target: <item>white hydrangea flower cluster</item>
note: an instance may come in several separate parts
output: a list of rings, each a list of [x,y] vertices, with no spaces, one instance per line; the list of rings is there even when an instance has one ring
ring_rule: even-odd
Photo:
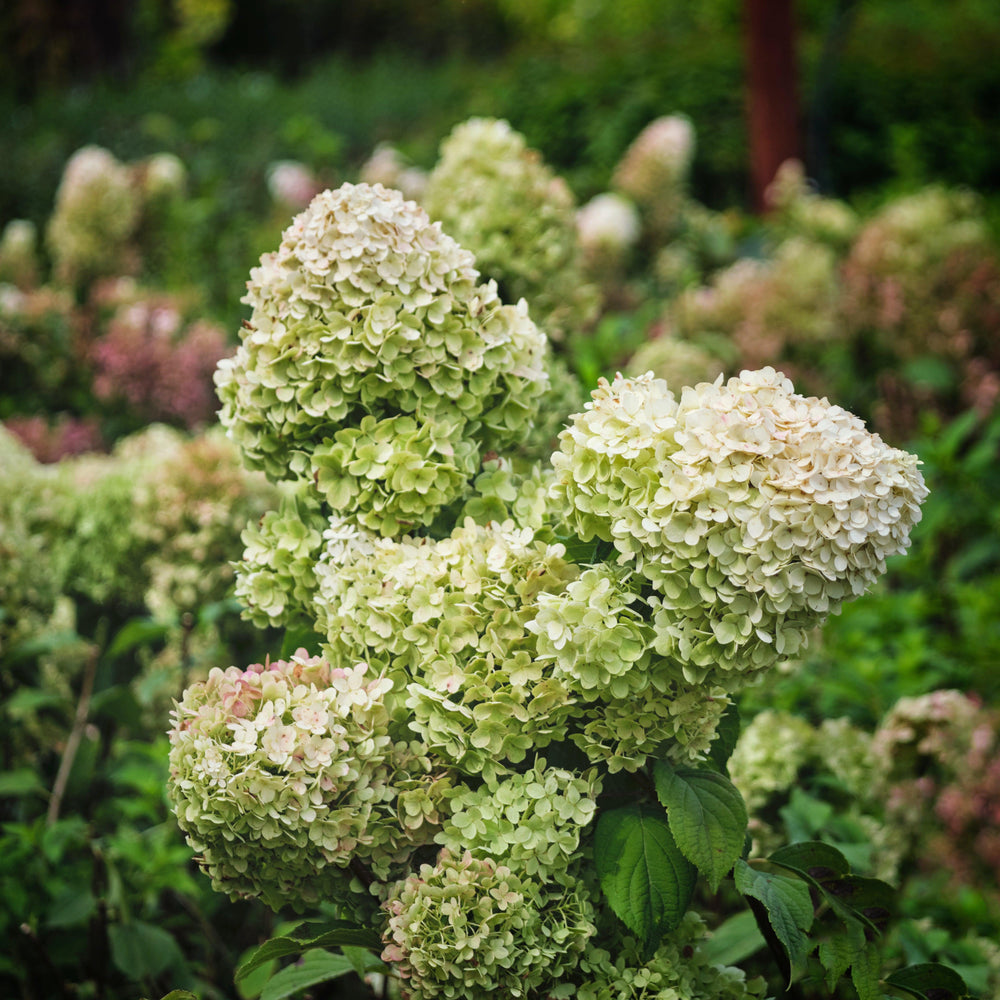
[[[557,884],[544,885],[488,858],[477,858],[468,852],[458,857],[443,849],[435,866],[423,864],[418,873],[396,884],[383,906],[389,916],[382,959],[393,964],[404,983],[404,994],[412,1000],[483,996],[494,990],[513,998],[527,998],[558,984],[563,974],[573,969],[589,938],[595,933],[593,908],[579,882],[565,887]]]
[[[796,395],[789,381],[771,368],[685,389],[678,399],[653,375],[601,382],[586,410],[561,437],[561,451],[552,458],[558,477],[554,492],[581,537],[607,540],[652,584],[656,651],[677,660],[689,681],[739,685],[800,648],[808,631],[852,597],[860,595],[884,570],[886,557],[904,550],[926,491],[915,456],[887,446],[850,413],[824,400]]]
[[[171,738],[169,797],[179,823],[219,890],[235,895],[257,895],[276,908],[289,902],[298,905],[331,898],[345,899],[359,870],[382,880],[434,834],[440,821],[436,811],[450,782],[443,770],[435,772],[419,744],[393,740],[386,700],[393,682],[362,663],[337,668],[301,649],[290,660],[251,665],[246,670],[213,668],[206,680],[190,687],[175,710]]]
[[[139,221],[141,206],[141,198],[128,167],[103,148],[91,145],[79,149],[67,163],[56,197],[55,209],[48,226],[47,240],[57,278],[67,284],[118,271],[124,267],[129,242]]]
[[[498,282],[506,299],[527,299],[532,317],[554,342],[563,341],[569,334],[582,332],[597,315],[598,292],[585,280],[577,237],[574,199],[567,185],[546,166],[538,153],[527,146],[523,137],[504,120],[473,118],[455,128],[442,144],[439,162],[430,174],[423,200],[431,217],[440,220],[446,231],[475,254],[479,269]]]
[[[576,223],[578,236],[588,273],[597,276],[604,269],[617,273],[623,269],[628,254],[637,243],[641,234],[641,220],[636,206],[626,197],[616,192],[605,192],[597,195],[579,209],[576,214]]]
[[[656,119],[643,129],[626,151],[614,171],[612,186],[632,199],[645,212],[654,231],[661,234],[672,228],[683,203],[689,173],[695,150],[695,134],[691,121],[683,115],[670,115]]]
[[[463,495],[484,454],[512,447],[529,429],[545,383],[546,341],[523,308],[501,304],[494,284],[479,285],[472,255],[443,233],[417,205],[380,186],[349,185],[319,194],[287,230],[278,252],[264,256],[252,272],[245,301],[254,309],[235,357],[221,362],[215,378],[223,405],[221,418],[249,461],[275,479],[294,478],[313,482],[329,506],[381,534],[392,535],[431,522],[441,507]]]

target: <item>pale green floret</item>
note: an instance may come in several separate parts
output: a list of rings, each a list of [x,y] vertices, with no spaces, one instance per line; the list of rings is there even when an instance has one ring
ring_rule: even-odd
[[[529,433],[545,383],[546,341],[523,307],[503,305],[493,283],[480,284],[473,256],[440,230],[416,204],[382,186],[349,185],[322,193],[293,221],[276,253],[266,255],[252,272],[245,301],[253,310],[235,357],[221,361],[216,377],[223,421],[250,463],[274,479],[297,478],[311,483],[333,510],[382,535],[398,535],[414,525],[428,525],[442,506],[464,495],[485,453],[513,448]]]
[[[765,985],[762,979],[748,983],[741,969],[711,963],[705,955],[701,946],[706,937],[704,922],[696,913],[688,911],[678,928],[665,938],[649,962],[641,961],[638,943],[628,938],[615,958],[601,948],[588,946],[579,965],[585,981],[577,985],[559,987],[549,993],[551,1000],[690,1000],[731,1000],[762,995]]]
[[[359,867],[378,880],[395,877],[414,849],[432,838],[440,820],[437,809],[451,780],[434,771],[420,744],[393,740],[385,699],[393,687],[390,679],[373,675],[365,663],[339,669],[300,650],[290,660],[210,672],[208,679],[189,688],[175,711],[171,740],[169,797],[178,821],[211,877],[215,888],[234,896],[259,896],[272,907],[306,905],[329,899],[349,900],[351,893],[365,890],[352,880]]]
[[[584,331],[596,317],[600,297],[595,287],[586,281],[576,227],[575,201],[567,185],[548,168],[538,153],[528,148],[523,137],[503,120],[474,118],[456,127],[442,144],[439,162],[431,173],[422,201],[431,217],[440,221],[445,231],[476,255],[477,265],[483,274],[498,281],[505,297],[512,301],[526,299],[534,319],[555,342],[565,340],[568,335]]]
[[[552,499],[567,506],[569,521],[584,540],[596,537],[614,543],[624,563],[634,566],[655,588],[650,600],[657,652],[681,664],[690,683],[720,684],[729,691],[799,649],[810,631],[846,600],[859,595],[884,571],[886,557],[904,550],[926,492],[915,456],[887,446],[854,416],[824,400],[795,395],[790,382],[770,367],[731,379],[684,389],[678,399],[651,373],[634,379],[602,380],[585,410],[560,437],[561,450],[552,457],[557,476]]]
[[[482,525],[512,521],[520,528],[528,528],[536,534],[558,514],[550,509],[549,492],[553,476],[551,468],[537,465],[524,472],[517,472],[508,460],[499,457],[483,462],[483,470],[474,480],[472,494],[463,506],[460,523],[469,518]]]
[[[536,658],[534,638],[527,628],[543,591],[557,592],[578,575],[576,566],[565,561],[564,546],[535,539],[532,532],[509,521],[481,526],[468,520],[444,539],[417,538],[383,539],[343,524],[330,526],[326,552],[316,568],[319,586],[315,608],[318,630],[327,637],[327,652],[336,662],[361,658],[392,674],[406,692],[407,722],[432,751],[470,772],[494,769],[504,759],[518,763],[532,747],[542,747],[565,734],[570,698],[565,686],[552,678]]]
[[[520,873],[547,878],[566,872],[571,862],[578,856],[581,832],[594,819],[601,782],[595,769],[578,776],[566,770],[547,767],[544,759],[540,759],[525,773],[487,778],[482,786],[474,790],[458,785],[449,796],[449,814],[435,840],[456,855],[467,849],[478,857],[487,857]]]
[[[458,857],[443,849],[435,866],[421,865],[419,872],[393,886],[383,908],[389,914],[382,955],[403,979],[404,994],[411,1000],[465,1000],[498,991],[498,997],[521,998],[536,996],[571,973],[589,938],[596,932],[593,909],[580,884],[566,885],[545,883],[468,852]]]
[[[242,534],[244,549],[243,559],[236,564],[236,596],[245,606],[244,616],[259,627],[288,626],[304,619],[311,620],[311,607],[316,588],[315,565],[323,546],[323,535],[326,525],[319,503],[310,490],[300,488],[282,498],[277,510],[268,511],[258,522],[249,524]]]

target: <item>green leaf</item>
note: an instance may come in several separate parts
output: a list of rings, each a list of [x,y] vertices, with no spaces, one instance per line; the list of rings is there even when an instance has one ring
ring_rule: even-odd
[[[172,964],[183,959],[175,940],[168,932],[156,926],[138,921],[113,924],[108,929],[112,961],[119,970],[131,979],[140,980],[158,975],[164,971]]]
[[[847,860],[837,848],[819,841],[806,841],[784,846],[769,856],[768,861],[806,876],[820,886],[830,882],[836,882],[842,877],[850,874],[850,867]]]
[[[709,963],[726,966],[734,965],[743,961],[766,946],[766,942],[760,932],[752,911],[742,911],[727,919],[714,931],[700,949],[701,953]]]
[[[287,936],[278,937],[266,941],[250,954],[249,958],[238,966],[233,977],[238,985],[257,968],[267,962],[291,955],[298,955],[312,949],[335,947],[346,945],[351,945],[363,948],[378,948],[380,943],[378,936],[371,931],[346,921],[330,921],[326,931],[310,938]]]
[[[259,966],[252,972],[236,984],[236,990],[241,1000],[257,1000],[265,986],[278,968],[278,961],[273,959]]]
[[[81,924],[87,921],[96,909],[97,903],[96,899],[92,892],[88,889],[71,888],[61,893],[53,900],[46,923],[51,928],[72,926]]]
[[[260,1000],[282,1000],[310,986],[342,976],[353,971],[352,963],[346,956],[319,950],[313,950],[306,953],[300,961],[281,970],[269,981],[261,993]]]
[[[736,889],[742,894],[756,900],[763,906],[769,923],[786,954],[791,967],[802,964],[812,947],[806,935],[813,922],[813,905],[807,884],[800,879],[754,869],[743,860],[738,860],[734,868]]]
[[[836,983],[862,955],[867,944],[862,925],[855,920],[846,925],[844,931],[822,941],[818,950],[818,957],[827,973],[827,986],[832,991]]]
[[[724,771],[738,740],[741,729],[741,722],[738,707],[735,703],[730,703],[720,719],[716,729],[715,737],[709,749],[709,758],[720,771]]]
[[[923,963],[904,968],[895,972],[887,978],[886,982],[894,986],[909,990],[920,996],[933,996],[934,1000],[960,1000],[970,995],[967,985],[959,974],[949,967],[936,963]]]
[[[666,809],[671,832],[680,851],[706,876],[713,892],[741,854],[746,834],[747,812],[741,794],[724,775],[711,771],[702,771],[684,767],[675,769],[665,761],[657,761],[654,768],[654,782],[659,799]]]
[[[805,792],[799,788],[794,788],[787,805],[778,811],[787,829],[788,839],[794,842],[801,841],[811,841],[830,821],[834,812],[832,805]]]
[[[678,926],[692,898],[696,880],[696,871],[677,847],[664,814],[654,806],[637,804],[604,812],[599,818],[595,833],[595,862],[602,889],[613,910],[623,923],[641,939],[645,953],[652,954],[665,933]]]
[[[859,1000],[883,1000],[883,993],[880,983],[881,956],[877,947],[873,944],[868,944],[855,958],[851,966],[851,974],[852,982],[858,994]]]
[[[43,794],[47,791],[36,772],[32,769],[26,768],[22,768],[0,774],[0,798],[8,797],[10,798],[21,797],[34,794]]]
[[[195,994],[185,990],[173,990],[168,994],[161,998],[161,1000],[200,1000]]]
[[[375,971],[387,971],[387,967],[378,956],[372,953],[369,949],[356,946],[344,945],[340,950],[351,963],[354,970],[361,979],[368,973]]]
[[[823,886],[824,890],[831,900],[848,909],[879,933],[884,932],[895,909],[896,899],[896,892],[889,884],[873,878],[865,878],[851,875]]]
[[[287,629],[283,637],[279,658],[286,661],[300,648],[305,648],[311,655],[315,655],[320,645],[325,639],[319,635],[310,627],[303,626]]]
[[[108,647],[107,653],[108,659],[114,659],[139,646],[158,641],[166,636],[169,630],[167,625],[148,618],[136,618],[127,622],[118,632]]]
[[[41,709],[55,707],[66,704],[66,700],[64,696],[56,692],[46,691],[36,688],[26,687],[18,690],[5,700],[3,707],[4,711],[12,717],[22,716],[33,713]]]

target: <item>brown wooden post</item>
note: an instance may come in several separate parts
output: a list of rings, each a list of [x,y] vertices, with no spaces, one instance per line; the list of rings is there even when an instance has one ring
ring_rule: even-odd
[[[798,92],[793,8],[795,0],[744,0],[748,96],[747,107],[753,206],[759,213],[766,209],[764,194],[778,167],[787,159],[800,156]]]

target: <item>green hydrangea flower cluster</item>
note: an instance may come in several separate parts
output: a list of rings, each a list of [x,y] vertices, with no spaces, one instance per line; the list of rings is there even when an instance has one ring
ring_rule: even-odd
[[[48,538],[38,524],[35,502],[37,481],[45,474],[31,453],[0,424],[0,468],[4,469],[0,481],[0,656],[11,645],[35,632],[54,612],[60,591],[60,577],[53,564],[53,552]]]
[[[767,985],[761,980],[747,982],[741,969],[715,964],[705,956],[701,947],[707,935],[704,923],[696,913],[688,912],[678,929],[663,942],[649,961],[643,962],[640,957],[638,943],[628,939],[622,951],[614,958],[605,950],[589,945],[579,967],[587,974],[585,981],[570,992],[557,989],[548,994],[551,1000],[573,997],[579,1000],[697,1000],[739,1000],[746,997],[763,995]]]
[[[652,375],[601,382],[592,402],[561,437],[561,450],[552,457],[559,478],[553,489],[581,537],[607,540],[652,584],[656,651],[677,660],[691,683],[740,684],[801,648],[809,631],[846,600],[862,593],[884,570],[886,557],[904,550],[926,491],[915,456],[887,446],[852,415],[824,400],[799,396],[785,377],[769,368],[685,389],[678,399]]]
[[[545,385],[546,341],[523,307],[501,304],[494,284],[478,284],[474,258],[429,220],[421,208],[379,185],[349,185],[319,194],[286,231],[277,253],[265,255],[251,276],[245,301],[254,310],[235,357],[221,362],[216,376],[224,423],[251,465],[276,480],[291,478],[312,482],[327,505],[379,534],[396,535],[410,527],[429,524],[442,507],[463,495],[484,454],[513,447],[528,431]]]
[[[394,885],[384,906],[389,916],[382,959],[395,965],[409,1000],[481,996],[494,989],[509,997],[531,997],[572,969],[595,929],[593,909],[580,886],[545,886],[487,858],[475,858],[469,851],[459,857],[443,850],[435,866],[422,865],[418,873]]]
[[[486,856],[517,871],[545,879],[565,873],[579,854],[581,832],[595,818],[597,797],[601,790],[601,779],[594,768],[579,776],[564,769],[548,767],[544,758],[539,758],[532,767],[523,773],[487,777],[483,784],[474,790],[459,784],[449,796],[449,814],[435,840],[456,857],[467,850],[478,856]]]
[[[701,344],[668,333],[648,340],[635,351],[627,366],[629,371],[638,374],[652,371],[655,377],[664,380],[671,391],[677,393],[686,386],[692,386],[705,382],[714,382],[717,377],[725,373],[726,368],[722,360]]]
[[[518,763],[532,749],[564,737],[571,699],[565,686],[547,674],[535,655],[534,639],[527,627],[542,591],[558,591],[579,572],[575,565],[566,561],[564,546],[534,539],[533,533],[510,522],[480,526],[468,520],[444,539],[421,538],[383,539],[367,534],[331,528],[323,557],[317,567],[316,627],[327,639],[326,651],[335,662],[361,658],[396,675],[405,691],[410,726],[432,751],[468,773],[488,772],[505,760]]]
[[[689,918],[648,963],[628,944],[616,959],[598,949],[589,837],[604,774],[639,770],[651,756],[693,764],[707,755],[732,693],[802,643],[807,630],[878,576],[887,555],[904,547],[924,492],[914,457],[887,448],[840,408],[794,394],[786,379],[769,369],[672,393],[651,375],[603,383],[562,434],[550,468],[524,460],[545,379],[546,342],[523,305],[503,306],[493,284],[479,285],[473,258],[403,196],[375,185],[346,186],[317,196],[253,273],[246,300],[254,311],[235,357],[221,364],[217,379],[224,423],[251,466],[289,487],[280,505],[246,530],[236,586],[254,623],[313,629],[323,658],[299,651],[291,661],[214,671],[176,707],[170,799],[220,889],[262,897],[274,907],[326,900],[371,917],[410,1000],[479,996],[490,989],[528,1000],[563,997],[740,997],[752,992],[739,976],[700,960],[701,924]],[[481,134],[483,157],[503,127],[481,122],[461,138]]]
[[[39,273],[37,228],[32,221],[21,219],[15,219],[6,223],[0,235],[0,283],[8,283],[18,288],[27,289],[36,285]]]
[[[450,779],[433,769],[420,744],[393,739],[385,699],[393,683],[363,663],[337,668],[300,650],[290,660],[251,665],[246,670],[213,668],[206,681],[191,686],[175,710],[171,734],[170,799],[179,822],[219,890],[235,895],[254,893],[276,908],[290,901],[299,905],[330,898],[340,899],[364,886],[350,884],[359,864],[382,880],[418,846],[430,840],[438,826],[437,810]]]
[[[91,145],[79,149],[67,163],[56,197],[55,209],[48,226],[47,239],[57,278],[67,284],[127,269],[129,244],[139,220],[141,209],[141,198],[128,167],[103,148]]]
[[[497,280],[505,297],[513,301],[526,298],[533,317],[553,341],[561,342],[570,334],[582,332],[597,316],[598,292],[586,279],[576,229],[575,203],[568,186],[547,167],[541,157],[507,121],[475,117],[456,127],[441,145],[439,162],[430,175],[422,200],[430,215],[463,245],[473,251],[482,273]]]
[[[226,597],[235,579],[231,561],[240,554],[240,530],[250,519],[257,518],[277,501],[276,489],[259,473],[249,472],[242,467],[236,449],[218,427],[192,438],[163,427],[145,433],[139,458],[147,471],[135,481],[133,492],[134,515],[133,526],[137,538],[149,548],[144,570],[149,576],[144,600],[151,613],[161,617],[197,609]]]
[[[309,488],[300,483],[297,488],[286,491],[275,509],[266,512],[259,520],[248,525],[241,536],[244,545],[243,558],[236,563],[236,596],[243,604],[245,617],[260,628],[309,624],[312,620],[312,605],[316,589],[315,565],[323,549],[323,534],[328,524],[319,499]]]
[[[857,213],[845,202],[822,196],[811,188],[801,161],[790,159],[781,164],[765,194],[771,213],[769,224],[786,235],[797,235],[821,242],[840,251],[845,251],[857,233],[860,223]]]

